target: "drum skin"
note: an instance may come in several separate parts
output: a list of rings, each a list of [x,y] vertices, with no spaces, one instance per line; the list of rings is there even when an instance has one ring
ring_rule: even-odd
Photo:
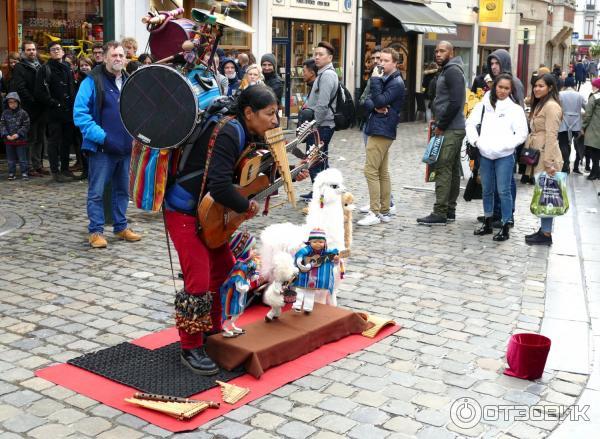
[[[157,59],[163,59],[181,52],[183,42],[193,38],[192,31],[196,25],[192,20],[183,18],[181,19],[173,19],[169,20],[162,26],[157,29],[150,32],[149,43],[152,55]]]
[[[188,80],[175,69],[164,65],[149,65],[135,71],[126,81],[121,92],[120,105],[121,118],[125,127],[132,137],[144,144],[156,148],[173,148],[184,142],[193,130],[197,123],[198,110],[198,99]]]

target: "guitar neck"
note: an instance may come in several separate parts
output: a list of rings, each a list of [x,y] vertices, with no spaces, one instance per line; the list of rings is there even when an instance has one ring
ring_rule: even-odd
[[[255,195],[252,199],[256,201],[261,201],[278,190],[284,183],[284,180],[280,177],[270,186]],[[291,171],[290,173],[292,178],[294,178],[301,172],[305,169],[309,169],[309,163],[304,163]]]

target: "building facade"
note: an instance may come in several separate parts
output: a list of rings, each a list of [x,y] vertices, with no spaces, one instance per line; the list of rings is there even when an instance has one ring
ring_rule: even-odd
[[[574,34],[573,43],[577,49],[573,51],[574,59],[576,60],[589,54],[589,48],[593,45],[600,43],[600,0],[579,0],[577,3],[577,9],[575,15]]]

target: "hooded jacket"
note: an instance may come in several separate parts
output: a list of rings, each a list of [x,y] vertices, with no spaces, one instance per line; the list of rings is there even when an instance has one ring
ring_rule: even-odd
[[[487,65],[489,74],[494,78],[491,67],[491,63],[492,59],[496,59],[500,65],[502,73],[508,73],[513,75],[513,81],[515,89],[514,94],[516,100],[519,105],[524,106],[524,87],[520,79],[512,73],[512,67],[511,58],[509,52],[504,49],[497,49],[488,56],[487,61]]]
[[[18,93],[14,92],[8,93],[3,102],[5,108],[0,118],[0,136],[7,145],[26,145],[27,136],[30,126],[30,119],[26,111],[21,108],[21,101]],[[11,99],[16,100],[19,104],[17,108],[13,110],[8,107],[8,100]],[[7,140],[6,136],[18,134],[18,139],[14,140]]]
[[[228,86],[224,93],[228,96],[235,95],[240,86],[239,73],[239,66],[233,59],[225,57],[222,61],[219,69],[222,75],[226,77],[224,70],[225,65],[229,63],[233,64],[237,75],[233,78],[227,78],[228,82]]]
[[[466,124],[466,133],[468,141],[472,144],[477,146],[482,156],[488,159],[493,160],[505,157],[514,153],[516,147],[524,142],[528,135],[527,120],[523,109],[509,97],[503,100],[498,100],[494,109],[489,98],[491,94],[487,93],[481,102],[477,104],[471,112]],[[481,123],[481,134],[477,133],[476,126]]]
[[[273,72],[266,74],[263,70],[263,75],[265,79],[265,84],[271,88],[274,92],[277,97],[278,103],[282,101],[281,100],[283,95],[283,81],[277,73],[277,66],[275,57],[272,53],[267,53],[261,57],[261,64],[266,61],[273,65]]]
[[[37,119],[41,114],[42,109],[34,95],[35,91],[36,73],[40,66],[39,61],[32,62],[23,56],[22,55],[21,61],[15,65],[12,75],[12,83],[14,90],[8,90],[11,91],[16,91],[19,95],[21,99],[23,108],[28,114],[32,121]]]
[[[438,127],[443,131],[450,129],[459,130],[464,130],[465,126],[464,107],[466,97],[463,64],[461,57],[454,57],[447,62],[442,68],[436,83],[436,93],[432,108],[436,121]]]

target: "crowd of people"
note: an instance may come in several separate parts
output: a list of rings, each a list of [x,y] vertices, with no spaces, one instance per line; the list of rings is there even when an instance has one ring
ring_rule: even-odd
[[[483,89],[484,97],[466,121],[463,111],[465,74],[461,58],[454,55],[452,44],[442,40],[435,49],[435,62],[427,65],[422,77],[428,115],[434,122],[434,135],[443,137],[444,143],[435,166],[435,202],[431,214],[416,220],[421,225],[446,224],[455,220],[460,178],[459,158],[464,137],[480,150],[479,171],[483,188],[483,225],[474,232],[478,235],[492,233],[494,227],[501,229],[493,238],[499,241],[508,239],[510,227],[514,226],[514,208],[517,189],[513,170],[517,168],[523,184],[534,183],[537,172],[571,172],[570,152],[576,150],[572,173],[581,174],[583,164],[590,180],[600,179],[600,113],[594,110],[600,98],[596,62],[583,57],[565,74],[557,64],[552,70],[542,65],[531,75],[531,96],[525,96],[523,84],[513,75],[510,54],[499,48],[489,56],[481,74],[473,80],[472,90]],[[106,247],[103,235],[103,219],[99,215],[104,184],[119,181],[113,188],[117,207],[114,213],[117,234],[129,229],[125,218],[126,180],[125,164],[97,162],[93,176],[88,164],[98,158],[90,156],[90,144],[102,145],[102,149],[110,150],[115,142],[125,145],[129,140],[125,131],[115,134],[109,129],[95,132],[88,124],[101,120],[110,127],[117,124],[118,107],[95,97],[99,92],[106,96],[104,85],[119,92],[127,76],[139,68],[156,62],[150,54],[137,55],[137,41],[127,37],[113,50],[123,51],[122,63],[107,69],[107,46],[94,45],[90,59],[66,54],[58,41],[48,44],[49,61],[39,62],[36,44],[30,41],[23,42],[21,54],[11,53],[7,59],[9,70],[0,83],[4,97],[1,134],[7,153],[10,180],[17,179],[17,164],[23,179],[50,174],[55,181],[61,183],[89,178],[88,211],[90,218],[90,244],[95,247]],[[388,157],[405,100],[405,85],[397,66],[399,55],[394,49],[376,47],[372,53],[372,71],[359,101],[366,152],[364,171],[370,203],[360,210],[367,215],[357,223],[362,226],[389,222],[395,209],[391,192]],[[315,120],[325,159],[309,171],[311,179],[328,166],[328,147],[335,131],[333,98],[338,90],[339,79],[332,64],[335,48],[324,40],[317,45],[312,57],[303,63],[303,77],[309,91],[299,114],[299,121]],[[274,54],[263,54],[258,64],[253,54],[218,49],[215,55],[216,79],[221,96],[238,96],[251,86],[263,84],[273,92],[280,112],[284,86]],[[540,149],[541,156],[536,166],[518,165],[522,148]],[[540,231],[528,239],[528,243],[551,243],[551,221],[542,221]],[[587,99],[577,91],[588,78],[592,80],[592,94]],[[43,167],[44,151],[48,156],[49,170]],[[131,149],[128,144],[121,150],[126,158]],[[100,72],[115,83],[104,84]],[[311,192],[300,196],[307,202],[313,197]],[[77,158],[74,164],[69,161],[72,150]],[[92,108],[98,100],[103,108]],[[140,238],[131,231],[128,238]],[[104,117],[104,111],[115,112]]]
[[[505,49],[499,49],[490,54],[481,74],[474,79],[471,91],[483,93],[483,99],[471,112],[467,121],[464,116],[466,79],[462,59],[454,54],[452,43],[443,41],[436,44],[435,62],[425,65],[422,84],[427,112],[426,119],[433,122],[433,135],[444,138],[437,161],[432,167],[435,172],[435,202],[431,214],[417,219],[418,224],[430,226],[446,224],[455,220],[461,173],[459,161],[464,138],[479,151],[476,163],[481,180],[484,215],[477,218],[483,224],[474,231],[475,235],[493,234],[495,228],[500,230],[492,237],[496,241],[509,240],[509,230],[513,227],[517,187],[514,175],[518,169],[523,184],[535,184],[536,175],[543,171],[551,176],[558,172],[571,173],[570,158],[574,148],[576,153],[572,173],[581,174],[580,166],[584,161],[588,180],[600,179],[600,113],[594,109],[600,99],[600,81],[596,62],[585,57],[572,66],[567,74],[557,65],[551,70],[543,66],[533,73],[530,82],[532,93],[526,97],[523,83],[513,74],[510,55]],[[370,205],[360,210],[367,215],[357,224],[367,226],[389,221],[389,212],[392,207],[387,160],[388,149],[395,136],[397,113],[403,106],[404,84],[388,66],[386,51],[376,47],[372,53],[373,70],[359,102],[364,120],[363,130],[366,141],[365,175],[369,191]],[[528,244],[552,245],[552,218],[542,218],[539,229],[525,238]],[[519,164],[524,150],[535,150],[540,157],[533,165]],[[587,99],[577,91],[587,79],[591,80],[592,92]]]

